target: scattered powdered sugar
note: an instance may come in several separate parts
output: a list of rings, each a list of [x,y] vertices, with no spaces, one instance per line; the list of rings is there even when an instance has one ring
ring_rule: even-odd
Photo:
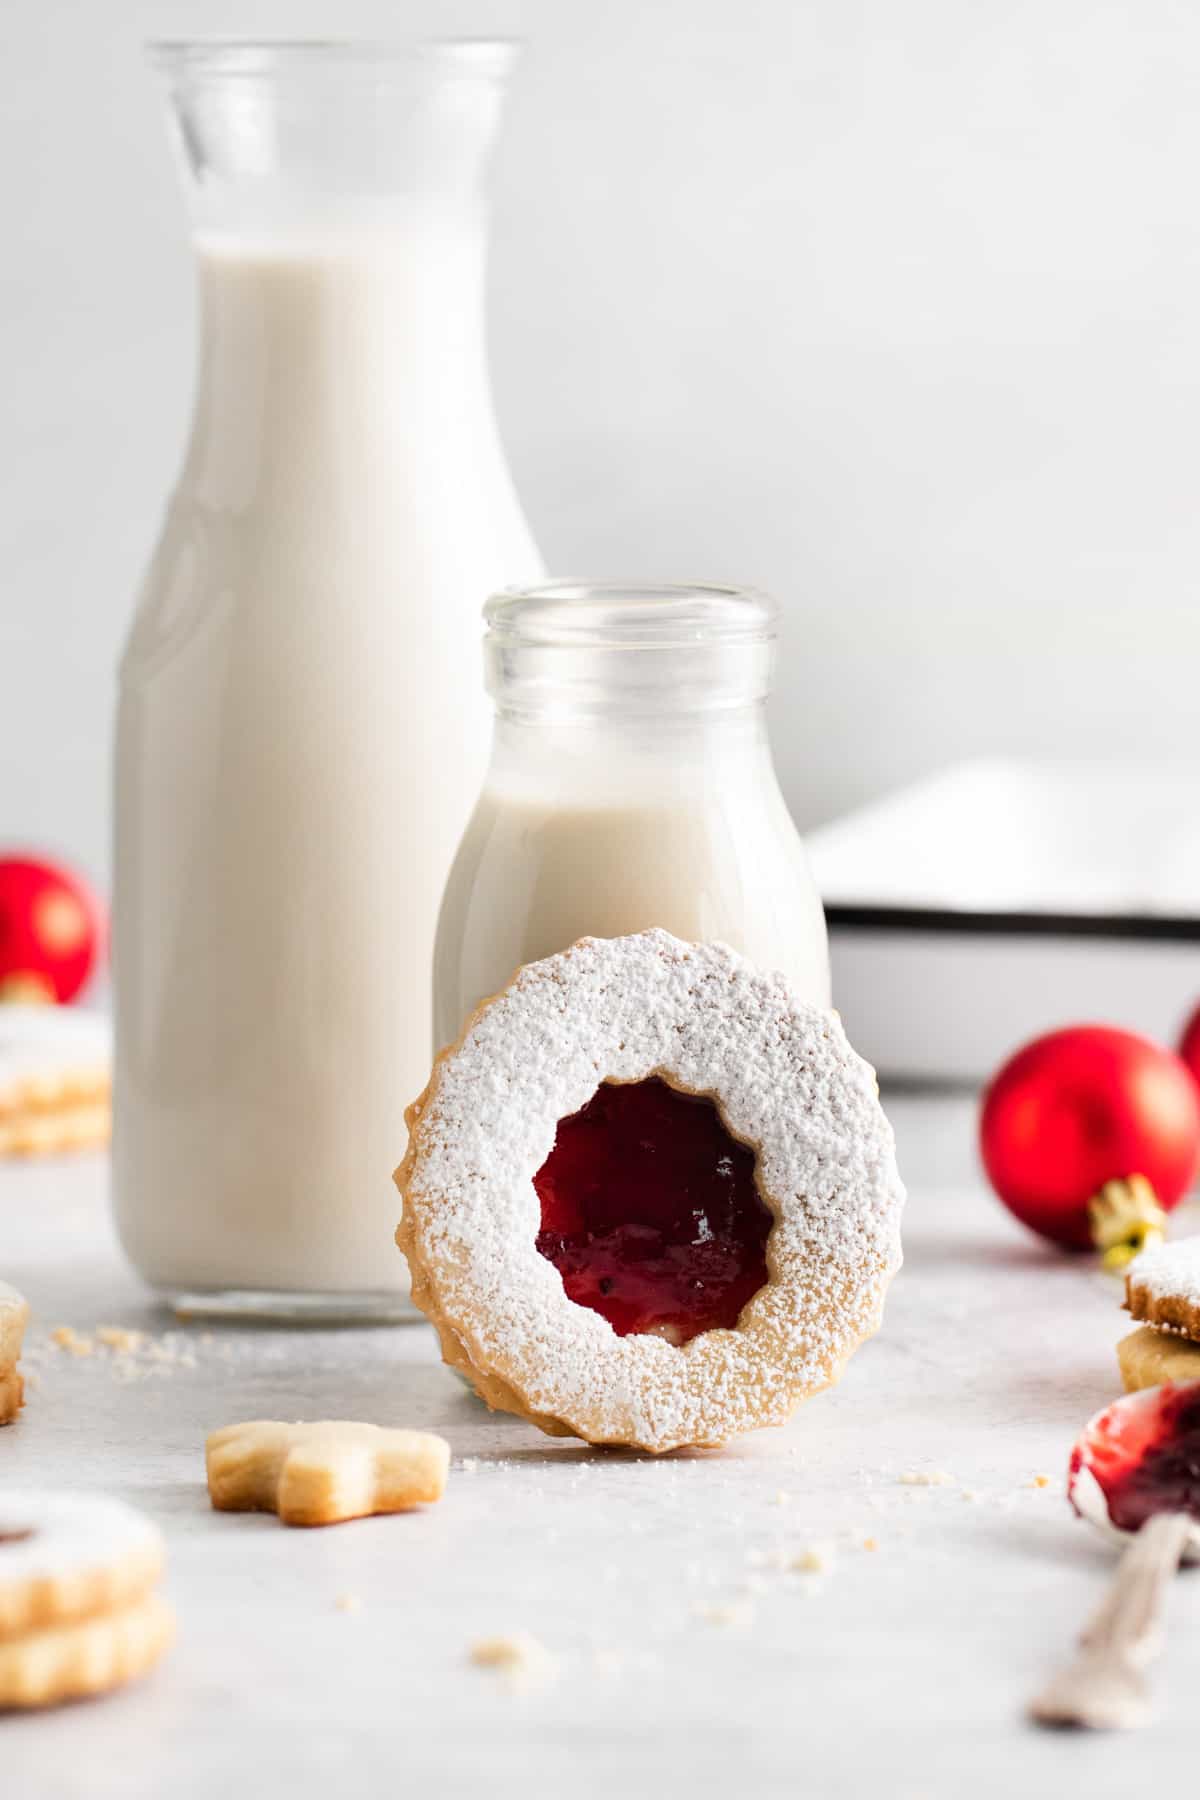
[[[1144,1251],[1130,1266],[1126,1273],[1129,1287],[1143,1290],[1154,1301],[1176,1300],[1186,1307],[1200,1309],[1200,1234],[1179,1241],[1157,1244]]]
[[[890,1127],[880,1107],[873,1072],[850,1048],[837,1016],[792,997],[782,977],[762,973],[723,945],[688,945],[660,930],[619,939],[589,940],[521,971],[510,987],[478,1015],[457,1051],[441,1063],[413,1115],[412,1144],[401,1178],[406,1200],[402,1240],[411,1244],[418,1292],[426,1277],[452,1347],[494,1380],[490,1396],[504,1405],[503,1383],[535,1411],[563,1421],[590,1438],[665,1450],[682,1444],[717,1442],[751,1426],[783,1421],[799,1398],[835,1380],[847,1356],[879,1323],[886,1286],[900,1263],[899,1220],[903,1199]],[[704,1332],[680,1349],[649,1333],[618,1337],[599,1314],[567,1301],[559,1272],[535,1249],[540,1213],[532,1178],[553,1147],[558,1120],[581,1109],[604,1079],[631,1082],[656,1074],[716,1101],[730,1132],[758,1150],[758,1179],[777,1219],[767,1246],[771,1281],[747,1304],[737,1330]]]
[[[45,1368],[47,1355],[57,1354],[102,1369],[120,1383],[132,1383],[152,1377],[165,1378],[200,1366],[201,1356],[227,1363],[256,1354],[252,1345],[240,1345],[232,1341],[215,1342],[211,1335],[172,1330],[157,1335],[144,1329],[117,1324],[102,1324],[84,1332],[64,1323],[25,1347],[22,1362],[32,1368]]]

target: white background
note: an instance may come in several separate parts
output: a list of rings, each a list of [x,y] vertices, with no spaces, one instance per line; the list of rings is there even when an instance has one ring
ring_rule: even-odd
[[[785,785],[802,824],[968,752],[1009,749],[1184,751],[1194,743],[1200,549],[1195,416],[1200,380],[1200,11],[1161,0],[534,0],[522,10],[531,42],[497,163],[491,327],[497,399],[513,468],[552,569],[749,579],[776,592],[788,613],[776,739]],[[191,383],[192,295],[185,225],[154,89],[137,49],[142,34],[367,32],[511,26],[512,7],[201,0],[135,7],[124,0],[5,0],[0,96],[0,343],[3,402],[0,469],[0,840],[63,849],[103,876],[108,858],[107,761],[115,659],[182,440]]]

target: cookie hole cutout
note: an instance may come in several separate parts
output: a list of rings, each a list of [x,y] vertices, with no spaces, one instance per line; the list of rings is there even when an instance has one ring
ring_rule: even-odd
[[[618,1335],[655,1334],[679,1346],[708,1330],[736,1327],[743,1307],[769,1280],[765,1248],[774,1220],[755,1183],[756,1152],[730,1134],[711,1098],[679,1092],[659,1077],[628,1083],[603,1082],[582,1110],[558,1122],[554,1147],[533,1180],[542,1211],[535,1247],[560,1272],[567,1298],[602,1315]]]

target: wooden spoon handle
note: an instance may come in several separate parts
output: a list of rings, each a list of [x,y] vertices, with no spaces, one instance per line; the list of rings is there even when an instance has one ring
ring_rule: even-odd
[[[1042,1724],[1100,1729],[1129,1728],[1145,1723],[1149,1715],[1149,1697],[1140,1671],[1153,1657],[1161,1644],[1161,1621],[1167,1587],[1176,1571],[1195,1523],[1189,1514],[1169,1513],[1155,1515],[1141,1528],[1123,1555],[1102,1605],[1084,1629],[1079,1656],[1033,1700],[1030,1716]]]

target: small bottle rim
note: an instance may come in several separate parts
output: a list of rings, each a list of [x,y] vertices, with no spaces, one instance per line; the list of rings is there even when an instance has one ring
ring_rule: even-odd
[[[489,640],[519,645],[567,648],[673,650],[703,645],[764,643],[775,638],[779,611],[772,598],[754,587],[702,582],[666,582],[629,579],[563,579],[527,586],[507,587],[493,594],[483,609]]]

